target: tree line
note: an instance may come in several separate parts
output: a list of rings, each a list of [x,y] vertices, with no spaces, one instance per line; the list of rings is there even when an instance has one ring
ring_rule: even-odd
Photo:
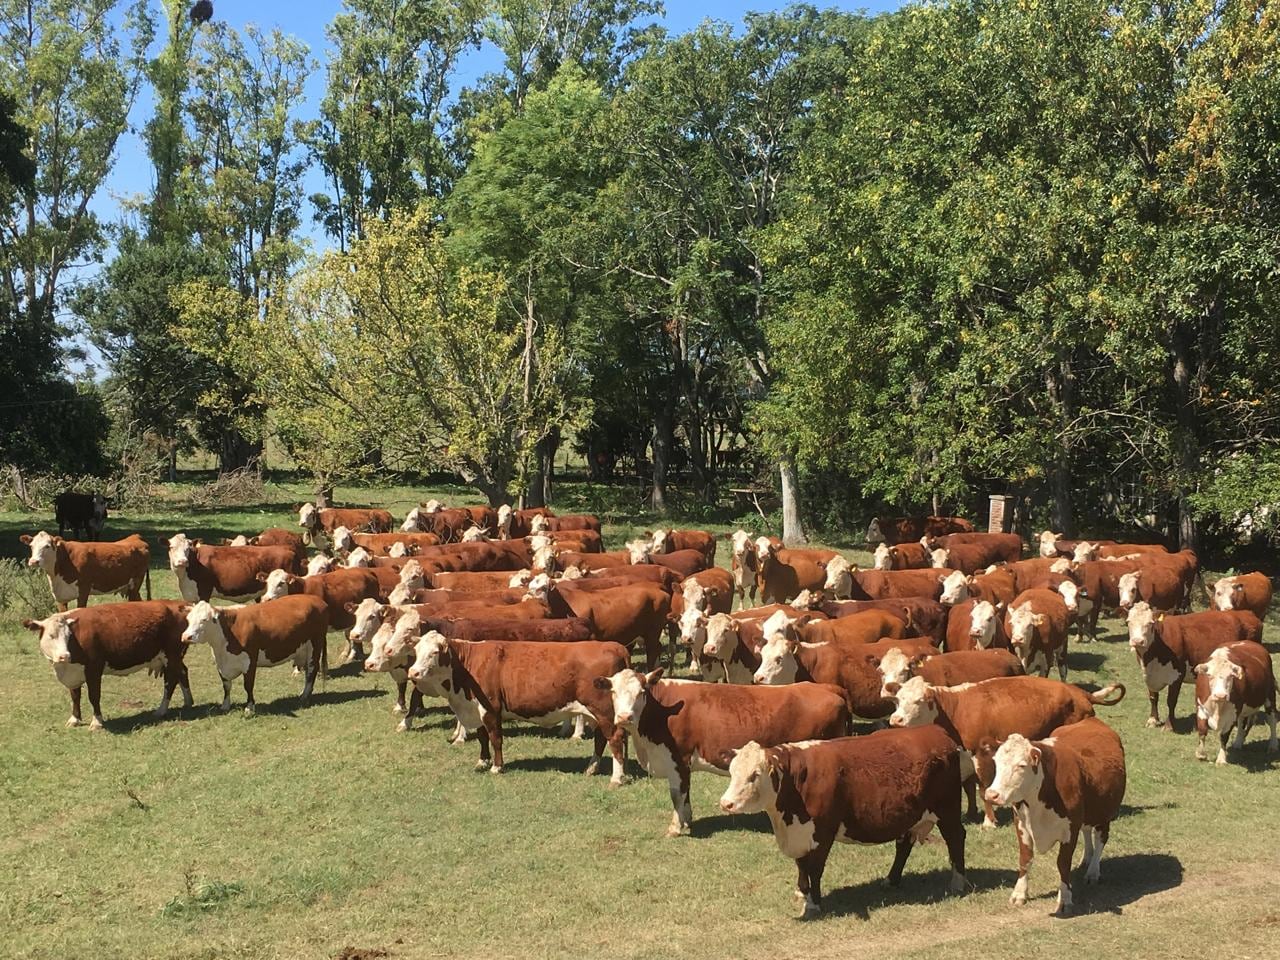
[[[644,466],[651,508],[669,510],[677,475],[682,498],[714,503],[733,482],[778,490],[788,538],[804,538],[802,518],[832,528],[881,510],[974,512],[990,493],[1013,494],[1021,514],[1069,533],[1102,525],[1149,528],[1189,543],[1280,533],[1277,270],[1280,247],[1280,17],[1260,3],[949,0],[872,18],[802,5],[667,35],[650,0],[348,0],[330,25],[325,63],[281,30],[234,29],[175,0],[123,8],[106,0],[0,0],[0,162],[4,351],[0,369],[16,402],[0,406],[0,458],[17,469],[99,469],[143,437],[173,464],[184,449],[214,450],[224,471],[250,463],[272,437],[324,487],[359,475],[453,471],[491,500],[547,501],[558,451],[572,443],[602,478],[622,459]],[[153,104],[144,136],[154,187],[104,224],[91,212],[141,91]],[[79,329],[109,364],[106,378],[67,377]],[[496,68],[475,82],[459,83],[459,63],[482,43],[498,51]],[[324,71],[325,96],[312,116],[302,86],[313,70]],[[328,249],[308,251],[308,217]],[[305,197],[308,172],[325,188]]]

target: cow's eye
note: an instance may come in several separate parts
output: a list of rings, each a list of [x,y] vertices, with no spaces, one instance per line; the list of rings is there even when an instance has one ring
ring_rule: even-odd
[[[750,783],[754,783],[758,780],[759,774],[758,772],[754,772],[749,775],[748,782]]]

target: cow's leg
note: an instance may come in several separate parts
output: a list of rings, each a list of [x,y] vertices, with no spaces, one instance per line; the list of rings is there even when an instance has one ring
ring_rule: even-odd
[[[480,748],[480,757],[476,765],[476,770],[481,771],[489,769],[491,765],[490,742],[488,728],[487,724],[482,723],[477,730],[477,736]]]
[[[913,835],[909,833],[896,842],[895,856],[886,881],[887,885],[891,887],[897,887],[900,883],[905,864],[914,845]]]
[[[224,697],[220,707],[221,712],[226,713],[230,711],[232,706],[231,699],[231,679],[223,677],[222,682],[224,693]]]
[[[966,778],[963,785],[967,800],[967,806],[966,815],[969,819],[974,820],[978,819],[977,804],[977,779],[976,774]]]
[[[593,749],[592,758],[585,772],[589,776],[593,776],[598,770],[599,765],[602,758],[606,740],[606,736],[597,724],[595,730],[593,740]]]
[[[82,686],[77,686],[69,689],[69,694],[71,702],[71,715],[66,722],[66,727],[75,727],[81,724],[82,720],[81,713],[81,696]]]
[[[965,830],[959,810],[958,797],[954,807],[954,813],[949,809],[940,816],[938,822],[938,829],[946,844],[952,872],[949,889],[952,894],[964,894],[968,888],[965,857]]]
[[[409,706],[397,728],[397,732],[402,732],[410,730],[412,726],[412,721],[414,717],[421,715],[424,710],[422,692],[415,686],[410,696]]]
[[[1094,846],[1092,858],[1086,868],[1085,879],[1086,883],[1096,884],[1100,882],[1100,863],[1105,845],[1109,836],[1109,822],[1096,827],[1093,831],[1094,837]]]
[[[1176,704],[1180,693],[1180,689],[1183,682],[1181,676],[1169,685],[1167,697],[1167,712],[1165,721],[1163,726],[1166,731],[1173,731],[1174,727],[1174,717]]]
[[[675,767],[669,776],[669,790],[673,806],[673,818],[666,834],[671,837],[686,836],[691,833],[692,812],[689,794],[690,770],[687,764],[676,760]]]
[[[491,713],[486,714],[484,718],[485,726],[487,727],[493,751],[493,762],[489,772],[493,774],[500,774],[504,772],[503,751],[503,735],[500,709],[496,709]]]
[[[585,739],[586,724],[586,718],[578,714],[572,721],[566,721],[566,727],[569,727],[564,732],[573,740],[581,740]]]
[[[183,695],[183,709],[189,709],[195,704],[190,685],[188,668],[182,662],[179,678],[179,682]]]
[[[1277,717],[1274,704],[1265,712],[1265,718],[1270,730],[1270,735],[1268,745],[1268,753],[1274,753],[1280,751],[1280,740],[1277,739]]]
[[[88,581],[83,581],[78,585],[77,605],[80,609],[88,606],[91,593],[90,587]]]
[[[393,706],[393,712],[402,715],[406,713],[405,697],[408,684],[407,679],[396,680],[397,692],[397,698],[396,702]]]
[[[625,731],[620,727],[615,727],[609,735],[608,740],[613,762],[613,770],[609,785],[611,787],[621,787],[625,780]]]
[[[327,642],[327,637],[323,637],[320,641],[312,641],[312,651],[307,663],[305,680],[300,699],[302,705],[309,704],[313,691],[315,682],[319,672],[322,649],[321,644]]]
[[[652,671],[658,666],[658,662],[661,655],[661,636],[659,631],[639,638],[643,641],[645,651],[646,663],[646,671]]]
[[[1220,728],[1218,732],[1219,742],[1219,750],[1215,761],[1216,765],[1225,765],[1228,761],[1227,747],[1231,732],[1231,728],[1224,729]],[[1238,722],[1236,727],[1239,728]]]
[[[89,700],[93,715],[90,725],[91,730],[104,730],[104,721],[101,711],[100,701],[103,666],[90,664],[85,667],[85,683]]]
[[[256,712],[256,703],[254,697],[254,689],[256,677],[257,657],[251,651],[250,656],[250,664],[243,677],[243,683],[246,695],[246,704],[244,711],[244,717],[253,717]]]
[[[1060,844],[1057,860],[1060,880],[1058,898],[1057,915],[1064,917],[1072,915],[1073,905],[1071,883],[1071,867],[1079,835],[1079,830],[1073,827],[1068,839]]]
[[[1149,691],[1149,702],[1150,710],[1149,717],[1147,721],[1147,727],[1152,728],[1160,726],[1160,722],[1158,713],[1159,691]]]
[[[180,661],[175,663],[173,658],[169,658],[166,663],[163,681],[163,693],[162,698],[153,715],[158,718],[164,717],[168,711],[172,695],[182,678],[182,665]]]
[[[1019,906],[1026,903],[1029,883],[1029,872],[1034,856],[1034,850],[1031,844],[1031,839],[1025,832],[1021,819],[1015,816],[1015,827],[1019,849],[1019,875],[1010,899],[1011,904]]]
[[[1082,864],[1085,868],[1085,880],[1086,884],[1096,882],[1096,878],[1090,874],[1095,854],[1095,828],[1085,824],[1082,828],[1082,834],[1084,849]]]
[[[830,846],[830,844],[819,844],[819,847],[802,857],[797,861],[807,884],[803,909],[803,919],[813,919],[821,914],[821,880]]]
[[[1067,658],[1067,645],[1065,637],[1062,646],[1057,651],[1057,663],[1060,681],[1065,683],[1067,678],[1068,669]]]
[[[456,721],[453,733],[451,734],[448,742],[451,745],[458,745],[463,743],[467,740],[468,733],[461,721]]]

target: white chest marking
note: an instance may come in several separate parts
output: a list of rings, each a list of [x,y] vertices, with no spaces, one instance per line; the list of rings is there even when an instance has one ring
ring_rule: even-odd
[[[1144,674],[1147,686],[1149,692],[1154,693],[1164,689],[1183,677],[1172,664],[1153,659],[1144,664]]]
[[[1067,842],[1070,837],[1070,821],[1059,816],[1037,799],[1033,799],[1014,808],[1019,825],[1034,850],[1039,853],[1048,852],[1055,844]]]

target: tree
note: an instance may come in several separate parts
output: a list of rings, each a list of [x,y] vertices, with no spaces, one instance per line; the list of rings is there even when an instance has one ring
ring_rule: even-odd
[[[178,300],[183,325],[174,332],[192,349],[202,351],[250,381],[291,453],[324,484],[360,473],[373,450],[381,451],[383,469],[419,471],[436,468],[454,470],[496,505],[524,481],[521,470],[534,443],[552,423],[573,423],[560,382],[567,374],[564,345],[550,331],[541,345],[536,375],[527,391],[520,361],[524,339],[523,324],[508,310],[502,277],[450,259],[434,212],[426,208],[415,213],[366,222],[366,236],[344,251],[332,251],[303,273],[259,315],[234,293],[195,283],[181,290]]]

